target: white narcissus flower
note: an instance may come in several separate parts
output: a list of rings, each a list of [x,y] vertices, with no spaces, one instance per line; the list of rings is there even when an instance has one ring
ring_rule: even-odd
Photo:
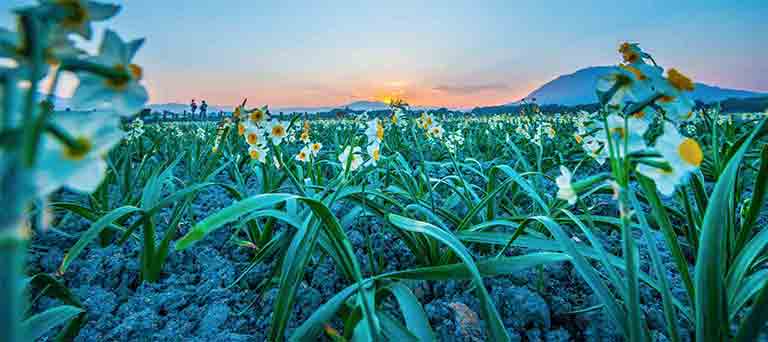
[[[264,110],[258,108],[251,111],[248,116],[249,116],[249,122],[254,125],[260,126],[262,123],[266,121],[267,117],[267,115]]]
[[[429,134],[434,137],[440,140],[443,136],[445,131],[444,130],[441,125],[437,124],[435,124],[430,127],[429,128]]]
[[[349,161],[349,170],[352,171],[356,170],[362,164],[361,149],[360,147],[356,147],[352,148],[349,146],[347,146],[338,157],[343,169],[347,167],[348,159]]]
[[[681,173],[671,167],[667,168],[663,168],[641,163],[636,166],[637,172],[653,180],[655,183],[660,193],[666,196],[670,196],[674,194],[675,188],[680,182],[682,178]],[[658,159],[654,162],[663,162],[663,159]]]
[[[317,142],[310,144],[311,150],[311,154],[312,152],[313,157],[317,157],[317,156],[322,148],[322,143]]]
[[[371,165],[376,166],[380,158],[380,144],[377,142],[375,142],[370,144],[367,148],[367,152],[370,158],[366,164],[367,165]]]
[[[560,167],[561,175],[556,178],[556,183],[558,187],[557,198],[567,201],[570,205],[574,205],[578,198],[578,196],[572,185],[572,175],[569,169],[562,165]]]
[[[690,79],[675,69],[668,69],[666,81],[661,83],[659,90],[663,95],[655,102],[665,112],[668,118],[678,121],[688,121],[694,117],[693,110],[695,103],[685,94],[694,90],[695,85]]]
[[[294,159],[301,162],[305,162],[308,160],[311,153],[309,146],[304,146],[297,154]]]
[[[126,74],[127,79],[112,79],[86,72],[78,72],[79,84],[72,98],[73,105],[78,108],[85,109],[101,108],[106,104],[110,104],[112,110],[121,115],[132,115],[141,110],[148,99],[148,94],[146,90],[139,82],[142,78],[143,74],[142,68],[131,62],[136,53],[143,43],[143,39],[134,40],[126,43],[114,31],[106,30],[97,56],[88,58],[88,62],[93,62]]]
[[[78,146],[73,148],[63,143],[53,136],[47,135],[43,136],[41,143],[35,178],[40,195],[45,196],[63,186],[79,191],[90,193],[94,191],[101,182],[106,172],[107,164],[102,157],[116,144],[120,141],[124,133],[119,127],[119,118],[112,113],[98,112],[58,112],[54,117],[54,125],[71,136]]]
[[[699,168],[704,158],[703,152],[699,144],[696,140],[681,135],[673,123],[665,122],[664,127],[664,132],[657,140],[655,144],[655,148],[662,156],[663,160],[669,164],[669,168],[662,168],[644,164],[640,164],[636,167],[638,172],[654,180],[660,193],[667,196],[671,196],[674,192],[675,187],[684,181],[690,173]]]
[[[421,128],[425,130],[427,130],[434,124],[434,120],[432,116],[424,111],[419,119],[419,123]]]
[[[673,124],[666,122],[664,126],[664,132],[657,140],[654,147],[659,151],[665,160],[671,164],[673,168],[688,173],[693,171],[700,167],[704,157],[703,152],[699,144],[696,140],[681,135]]]
[[[627,102],[639,102],[647,100],[653,97],[656,93],[655,89],[658,83],[661,79],[661,68],[645,64],[639,64],[635,65],[623,65],[612,67],[612,70],[605,76],[599,78],[595,88],[601,97],[615,88],[615,93],[608,99],[607,104],[613,106],[623,107]]]
[[[263,131],[256,126],[251,124],[245,124],[245,130],[243,134],[248,145],[252,146],[257,145],[264,145],[265,142],[263,138]]]
[[[249,155],[253,161],[254,160],[255,160],[261,163],[265,163],[266,157],[268,150],[258,145],[250,145],[248,151]]]
[[[382,124],[378,118],[375,118],[368,122],[367,129],[365,133],[367,137],[369,142],[381,142],[384,137],[384,128]]]
[[[582,139],[582,148],[586,151],[588,155],[597,161],[599,165],[603,165],[607,157],[607,151],[602,143],[592,136],[588,136]]]
[[[279,145],[282,141],[287,135],[287,129],[286,125],[282,122],[276,119],[272,119],[269,123],[267,128],[270,139],[271,138],[274,145]]]

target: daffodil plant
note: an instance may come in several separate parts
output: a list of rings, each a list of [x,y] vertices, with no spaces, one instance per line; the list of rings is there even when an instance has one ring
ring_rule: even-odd
[[[21,268],[30,231],[29,214],[35,200],[44,199],[62,187],[86,193],[92,192],[98,187],[106,172],[105,153],[122,139],[123,133],[119,126],[121,118],[135,114],[147,101],[147,92],[141,84],[142,68],[131,61],[144,40],[124,41],[114,31],[106,30],[96,55],[91,56],[74,44],[73,35],[89,41],[92,36],[92,23],[112,18],[119,10],[118,6],[83,0],[45,1],[36,5],[16,9],[17,30],[0,29],[0,117],[0,134],[2,138],[2,216],[0,220],[0,246],[4,266],[0,283],[3,306],[0,316],[0,329],[7,341],[28,341],[46,333],[35,328],[60,324],[82,313],[82,309],[71,306],[58,307],[25,319],[21,315],[25,302],[21,289],[23,274]],[[51,102],[57,91],[59,77],[64,73],[74,74],[80,81],[71,105],[80,111],[57,112]],[[48,80],[49,88],[42,88],[43,79]]]
[[[715,139],[712,146],[718,177],[709,205],[703,204],[698,208],[705,216],[698,220],[688,219],[696,238],[688,238],[698,253],[693,276],[661,198],[681,193],[687,204],[686,190],[693,185],[703,194],[701,169],[705,160],[705,152],[700,142],[680,132],[679,126],[694,119],[693,101],[686,95],[696,87],[691,80],[676,69],[664,70],[636,44],[624,43],[619,50],[625,63],[613,68],[612,72],[598,81],[597,94],[603,105],[602,127],[588,142],[582,141],[586,151],[597,160],[609,160],[611,174],[602,178],[613,190],[621,224],[625,276],[623,282],[617,277],[609,277],[618,293],[624,308],[611,298],[603,297],[604,304],[615,312],[609,313],[628,340],[641,341],[649,338],[639,300],[640,273],[635,231],[639,228],[651,258],[657,289],[661,294],[669,339],[673,341],[682,340],[677,328],[678,316],[694,322],[697,340],[718,340],[734,337],[754,337],[760,310],[766,310],[762,293],[767,291],[763,282],[762,289],[744,281],[727,283],[723,275],[739,274],[731,277],[743,277],[754,261],[744,249],[753,233],[753,227],[743,226],[738,229],[717,224],[736,221],[732,213],[734,200],[732,191],[742,158],[761,134],[764,122],[741,138],[737,144],[723,154]],[[663,265],[635,184],[639,185],[642,194],[663,234],[688,295],[689,307],[682,307],[672,295]],[[561,174],[557,179],[558,197],[572,205],[577,203],[580,195],[597,183],[581,181],[578,187],[573,181],[574,176],[565,166],[561,166]],[[729,321],[746,301],[737,294],[748,291],[756,300],[754,309],[734,334],[731,330]],[[660,126],[661,134],[648,144],[647,133],[651,124]],[[743,263],[734,265],[727,261],[735,257],[747,258]],[[754,248],[764,248],[765,243],[753,240]],[[760,187],[765,180],[760,176],[754,185]],[[740,233],[742,241],[732,239]],[[741,286],[754,286],[745,291]]]

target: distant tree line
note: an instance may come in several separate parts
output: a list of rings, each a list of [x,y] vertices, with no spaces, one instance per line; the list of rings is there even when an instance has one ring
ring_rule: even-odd
[[[723,113],[760,112],[768,110],[768,96],[741,99],[733,98],[724,100],[719,102],[707,103],[696,101],[696,109],[712,108],[719,105]],[[231,113],[222,111],[208,113],[204,118],[186,111],[179,113],[167,111],[155,112],[148,108],[136,115],[146,122],[171,121],[217,121],[225,116],[231,115]],[[483,116],[503,114],[517,114],[522,112],[530,113],[535,104],[525,103],[527,104],[478,107],[472,109],[469,113],[441,108],[433,110],[427,110],[431,113],[440,116],[469,115]],[[299,113],[305,118],[338,118],[353,117],[366,113],[370,117],[385,117],[391,115],[391,109],[373,110],[355,110],[347,108],[338,108],[326,112],[308,113]],[[593,112],[599,110],[599,104],[591,104],[571,106],[559,105],[538,105],[538,110],[543,113],[571,113],[582,111]],[[408,109],[404,111],[408,115],[418,115],[425,110]],[[269,113],[284,118],[297,113],[281,113]],[[51,105],[44,102],[43,105]]]
[[[758,112],[765,111],[768,107],[768,96],[763,97],[741,98],[731,98],[719,102],[705,103],[700,101],[696,101],[696,109],[709,108],[719,104],[722,112],[727,113]],[[474,108],[471,112],[477,115],[490,115],[519,113],[524,111],[529,112],[528,107],[531,104],[523,104],[519,105],[508,105],[481,107]],[[569,113],[581,111],[593,112],[601,109],[598,103],[593,104],[579,105],[574,106],[554,105],[540,105],[539,108],[542,113]]]

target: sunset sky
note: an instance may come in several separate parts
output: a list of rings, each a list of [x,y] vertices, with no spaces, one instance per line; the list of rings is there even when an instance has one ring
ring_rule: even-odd
[[[142,66],[152,103],[187,102],[192,98],[205,99],[214,104],[231,105],[248,96],[250,104],[268,104],[273,107],[339,105],[358,100],[372,100],[394,95],[404,97],[411,104],[462,107],[500,104],[518,100],[546,81],[586,66],[618,63],[617,45],[624,40],[639,42],[664,67],[676,67],[699,81],[720,86],[768,92],[768,0],[722,1],[445,1],[253,1],[241,0],[209,1],[132,0],[116,2],[125,5],[119,16],[96,28],[112,27],[125,39],[148,38],[136,61]],[[8,9],[33,2],[13,0],[0,3],[0,26],[14,25]],[[74,84],[69,81],[62,95],[68,95]]]

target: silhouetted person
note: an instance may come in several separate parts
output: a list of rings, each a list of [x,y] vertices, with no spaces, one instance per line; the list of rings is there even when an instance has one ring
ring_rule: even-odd
[[[202,100],[202,102],[200,106],[200,118],[204,120],[206,119],[206,117],[208,105],[205,100]]]
[[[193,118],[197,109],[198,106],[194,99],[192,99],[191,102],[190,107],[191,111],[191,115],[189,115]]]

